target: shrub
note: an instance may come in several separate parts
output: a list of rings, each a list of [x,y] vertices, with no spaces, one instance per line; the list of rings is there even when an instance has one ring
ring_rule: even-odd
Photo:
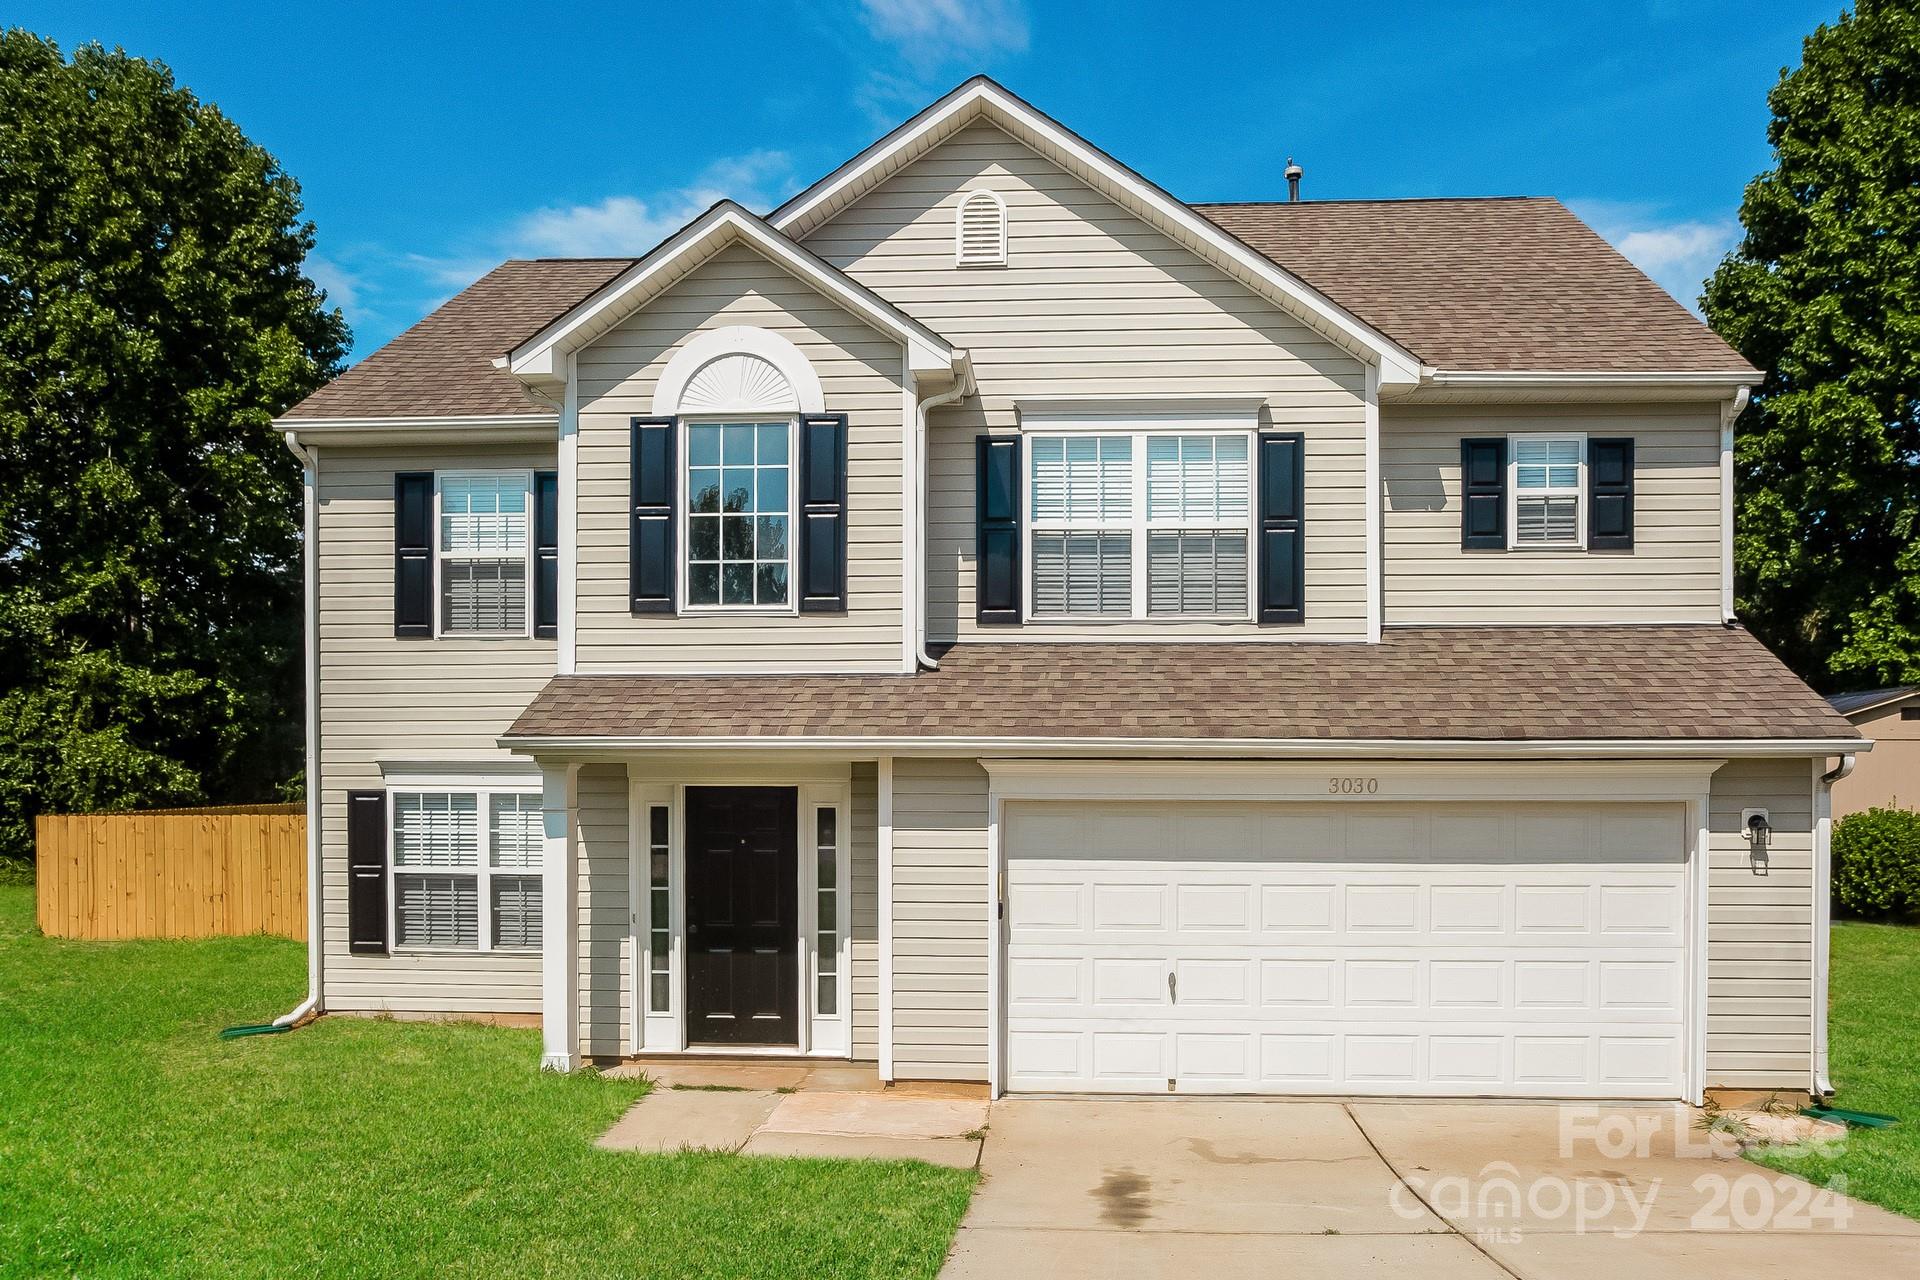
[[[1920,811],[1891,808],[1874,808],[1846,816],[1835,824],[1832,839],[1834,897],[1837,905],[1854,914],[1871,917],[1920,915]]]

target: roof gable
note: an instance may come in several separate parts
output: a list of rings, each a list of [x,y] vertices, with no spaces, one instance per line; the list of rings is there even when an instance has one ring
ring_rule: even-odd
[[[986,77],[975,76],[768,215],[770,225],[800,240],[896,173],[971,124],[984,119],[1248,287],[1279,304],[1347,351],[1379,366],[1383,385],[1417,385],[1421,362],[1406,348],[1282,266],[1235,238],[1179,200]]]
[[[899,339],[907,348],[910,367],[920,375],[952,375],[966,356],[926,326],[793,241],[735,202],[722,201],[610,281],[602,288],[513,349],[501,362],[514,376],[530,383],[564,381],[564,357],[594,341],[729,245],[742,242],[878,330]]]

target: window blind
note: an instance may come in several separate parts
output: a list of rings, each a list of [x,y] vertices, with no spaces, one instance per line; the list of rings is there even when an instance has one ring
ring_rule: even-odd
[[[398,942],[404,946],[475,947],[478,942],[478,901],[476,880],[469,876],[419,874],[396,875],[396,921]]]
[[[522,632],[526,626],[526,572],[524,560],[445,560],[442,565],[443,632]]]
[[[541,946],[542,901],[540,877],[532,876],[496,876],[491,878],[493,934],[492,945],[497,948],[537,948]]]
[[[490,842],[492,867],[515,869],[540,869],[544,843],[544,815],[541,798],[533,795],[497,794],[490,798]]]
[[[1131,538],[1123,533],[1036,534],[1033,539],[1034,571],[1034,611],[1036,615],[1127,615],[1131,609]]]
[[[1243,532],[1156,532],[1149,536],[1148,569],[1148,607],[1151,614],[1208,614],[1239,615],[1247,612],[1248,586],[1247,535]]]
[[[441,792],[401,792],[393,796],[394,850],[395,865],[402,867],[476,867],[479,849],[477,803],[473,793]]]

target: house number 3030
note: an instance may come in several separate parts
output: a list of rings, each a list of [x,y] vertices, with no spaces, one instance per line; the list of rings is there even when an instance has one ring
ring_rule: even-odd
[[[1379,781],[1377,777],[1335,777],[1329,779],[1328,795],[1368,795],[1377,794],[1379,787]]]

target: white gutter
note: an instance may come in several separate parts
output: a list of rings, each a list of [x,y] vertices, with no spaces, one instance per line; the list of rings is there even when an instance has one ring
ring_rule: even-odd
[[[1108,758],[1123,757],[1465,759],[1602,759],[1609,758],[1672,759],[1797,758],[1838,755],[1871,749],[1865,739],[1567,739],[1517,740],[1443,739],[1290,739],[868,736],[860,735],[803,736],[697,735],[661,736],[582,736],[508,735],[495,740],[500,747],[515,754],[554,753],[624,753],[636,751],[798,751],[882,753],[899,756],[979,755]]]
[[[1830,1096],[1834,1091],[1829,1075],[1829,1053],[1828,1040],[1832,850],[1831,785],[1851,775],[1857,762],[1855,751],[1846,751],[1834,769],[1818,775],[1815,791],[1815,828],[1813,900],[1812,1053],[1813,1071],[1812,1088],[1816,1097]]]
[[[305,725],[305,758],[304,775],[306,798],[308,957],[309,985],[307,997],[292,1010],[274,1020],[273,1026],[292,1026],[322,1009],[323,961],[320,795],[319,788],[319,691],[317,561],[317,490],[319,461],[319,448],[302,445],[295,431],[284,432],[285,443],[303,466],[303,598]]]
[[[924,550],[926,523],[927,458],[930,411],[960,400],[977,390],[969,353],[963,350],[956,352],[955,366],[958,374],[954,386],[945,392],[920,400],[916,406],[912,455],[908,462],[913,471],[914,499],[909,517],[909,563],[904,567],[907,586],[902,605],[910,612],[915,658],[923,668],[938,669],[938,663],[928,654],[926,646],[926,621],[927,611]]]
[[[1720,439],[1721,569],[1721,606],[1724,622],[1731,625],[1736,621],[1734,591],[1734,423],[1750,401],[1751,387],[1743,384],[1722,409]]]

